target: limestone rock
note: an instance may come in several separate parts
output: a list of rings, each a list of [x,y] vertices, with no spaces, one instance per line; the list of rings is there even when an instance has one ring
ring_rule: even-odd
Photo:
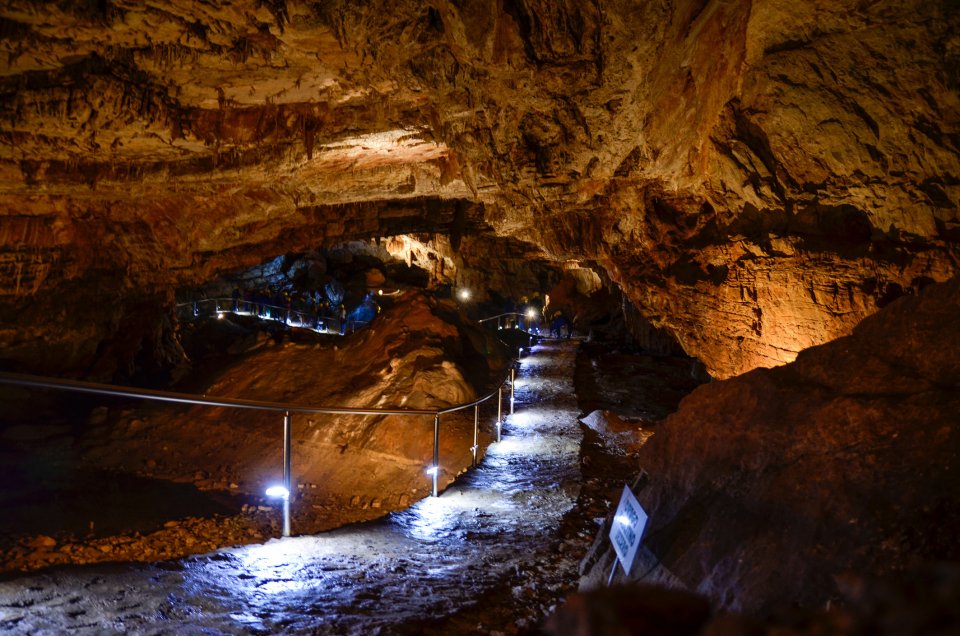
[[[960,187],[960,14],[951,0],[872,3],[818,0],[793,6],[772,0],[713,3],[612,0],[608,2],[477,1],[267,2],[243,0],[205,5],[179,0],[158,4],[120,0],[98,3],[15,0],[4,6],[0,82],[0,343],[5,365],[35,370],[63,369],[104,379],[123,373],[139,354],[173,362],[181,355],[169,317],[172,290],[197,286],[220,274],[343,240],[427,233],[447,234],[454,249],[472,232],[512,238],[557,263],[577,258],[603,269],[650,324],[665,329],[716,378],[789,362],[803,349],[849,333],[853,326],[895,297],[948,278],[957,271]]]
[[[635,634],[673,636],[684,634],[709,636],[820,635],[854,636],[866,633],[894,633],[900,636],[922,636],[932,633],[949,633],[960,621],[960,572],[955,564],[938,564],[906,571],[885,579],[856,578],[849,581],[839,602],[829,607],[804,610],[795,609],[764,617],[750,617],[711,610],[710,603],[696,594],[638,584],[595,590],[574,595],[544,624],[546,633],[556,636],[592,634]]]
[[[836,578],[849,571],[862,575],[889,575],[920,561],[956,560],[960,555],[953,533],[960,523],[960,480],[956,477],[960,448],[960,277],[931,287],[919,296],[901,299],[860,324],[851,336],[805,351],[791,364],[701,386],[683,401],[677,413],[666,420],[640,452],[640,460],[651,481],[636,495],[650,515],[646,543],[662,568],[654,577],[666,581],[672,576],[727,609],[761,612],[793,605],[819,607],[838,594]]]
[[[290,342],[231,362],[202,391],[205,395],[323,407],[431,409],[469,402],[486,389],[485,383],[504,374],[508,361],[506,351],[489,333],[464,318],[450,301],[440,301],[415,292],[405,292],[368,327],[344,338],[336,337],[340,348]],[[433,460],[433,417],[396,415],[303,414],[292,413],[293,459],[297,481],[318,487],[298,488],[299,494],[319,498],[348,496],[349,506],[386,512],[395,507],[383,499],[384,486],[405,490],[429,483],[423,471]],[[282,464],[282,413],[195,407],[185,412],[162,408],[150,416],[146,435],[113,440],[86,450],[84,460],[93,466],[119,468],[133,459],[138,466],[161,445],[176,449],[177,465],[156,466],[152,473],[156,478],[196,482],[201,486],[227,488],[229,481],[223,466],[244,479],[232,491],[258,496],[278,479]],[[441,489],[460,467],[471,464],[472,413],[444,415],[441,422]],[[484,427],[480,437],[490,439],[489,427]]]

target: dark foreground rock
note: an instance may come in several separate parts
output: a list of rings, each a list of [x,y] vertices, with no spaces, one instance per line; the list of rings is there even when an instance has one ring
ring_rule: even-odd
[[[575,595],[545,624],[545,631],[553,636],[641,634],[645,636],[710,636],[817,635],[852,636],[865,634],[899,636],[955,634],[960,621],[960,568],[945,564],[935,564],[900,575],[896,579],[876,580],[849,579],[845,581],[843,601],[823,610],[789,611],[763,621],[738,615],[716,612],[703,597],[687,592],[640,584],[632,584]]]
[[[893,575],[919,562],[960,560],[956,536],[960,523],[960,479],[957,475],[960,425],[960,279],[929,287],[921,296],[904,298],[860,324],[852,335],[803,352],[795,362],[780,368],[757,370],[733,379],[701,386],[683,401],[678,412],[663,423],[638,457],[650,480],[637,494],[651,518],[645,537],[646,552],[641,555],[630,577],[685,587],[706,596],[723,609],[762,614],[794,606],[821,607],[841,596],[837,578],[852,573],[868,576]],[[609,556],[595,570],[610,567]]]

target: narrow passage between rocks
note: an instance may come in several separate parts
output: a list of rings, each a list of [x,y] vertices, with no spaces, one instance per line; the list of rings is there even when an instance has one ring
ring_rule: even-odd
[[[559,569],[576,571],[576,560],[553,553],[562,518],[575,504],[581,485],[579,458],[581,434],[572,377],[577,344],[567,342],[538,345],[521,363],[516,384],[517,412],[506,420],[502,442],[491,445],[479,466],[460,478],[439,497],[424,499],[405,511],[319,535],[273,540],[263,545],[236,547],[184,559],[147,565],[118,563],[59,568],[0,582],[0,633],[87,633],[135,632],[144,634],[327,633],[345,634],[416,633],[427,631],[492,631],[499,626],[471,618],[470,608],[494,599],[500,610],[488,613],[491,622],[510,620],[511,628],[532,626],[548,608],[531,606],[537,587],[547,585],[559,590]]]

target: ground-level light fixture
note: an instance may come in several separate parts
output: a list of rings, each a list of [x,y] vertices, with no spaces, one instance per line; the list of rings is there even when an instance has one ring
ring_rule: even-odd
[[[469,289],[463,288],[458,291],[458,296],[462,301],[466,301],[470,299],[471,293]]]
[[[290,492],[288,488],[284,486],[276,485],[268,488],[265,493],[268,497],[281,499],[283,508],[283,537],[290,537]]]
[[[289,498],[289,493],[288,489],[283,486],[273,486],[266,489],[265,493],[268,497],[275,498]]]
[[[431,476],[432,486],[432,494],[434,497],[438,496],[438,484],[439,466],[435,464],[427,468],[426,473]],[[436,452],[434,461],[436,461]]]

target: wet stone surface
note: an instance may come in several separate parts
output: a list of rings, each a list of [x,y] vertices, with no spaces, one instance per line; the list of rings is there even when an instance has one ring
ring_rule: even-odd
[[[0,633],[104,633],[133,631],[146,634],[319,633],[522,632],[534,627],[572,585],[582,552],[564,549],[562,522],[577,500],[581,485],[580,456],[581,432],[572,380],[576,344],[547,344],[535,348],[521,363],[516,386],[517,413],[507,420],[503,441],[490,447],[480,467],[465,475],[438,498],[427,498],[405,511],[324,534],[270,541],[265,544],[230,548],[190,558],[147,565],[109,564],[58,568],[0,582]],[[485,613],[479,605],[496,596],[496,611]]]

